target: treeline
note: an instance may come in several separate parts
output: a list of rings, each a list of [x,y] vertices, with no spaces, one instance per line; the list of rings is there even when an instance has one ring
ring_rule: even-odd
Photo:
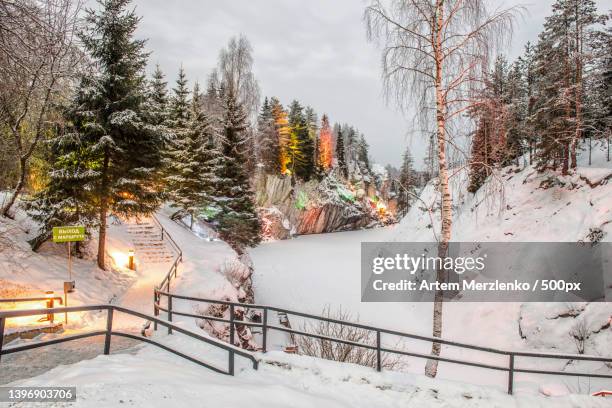
[[[6,2],[2,2],[1,20],[15,30],[12,37],[3,31],[0,65],[3,82],[0,92],[2,106],[2,139],[11,142],[2,148],[3,157],[16,152],[19,166],[3,171],[5,186],[15,186],[3,202],[2,215],[12,216],[16,197],[29,186],[30,195],[21,197],[23,206],[42,227],[32,244],[35,248],[50,237],[52,228],[59,225],[84,225],[90,230],[98,228],[98,266],[105,269],[107,219],[110,214],[126,217],[150,215],[169,199],[181,214],[196,217],[203,215],[215,225],[222,238],[239,251],[259,241],[259,223],[254,207],[248,167],[252,156],[249,114],[258,97],[258,88],[253,76],[250,44],[244,37],[232,39],[220,53],[218,65],[203,93],[197,83],[190,89],[183,69],[170,93],[159,67],[150,80],[145,74],[149,54],[145,50],[145,41],[133,38],[140,19],[130,7],[130,0],[101,0],[97,9],[86,10],[83,21],[75,17],[82,12],[69,0],[42,2]],[[39,35],[40,24],[56,19],[62,22],[44,27],[54,32],[55,42],[63,32],[66,41],[52,50],[54,54],[41,58],[29,53],[42,40]],[[52,57],[61,50],[67,57],[57,62]],[[67,41],[76,35],[80,43]]]
[[[1,112],[0,188],[13,190],[1,197],[2,215],[12,217],[17,197],[21,195],[21,204],[42,227],[31,243],[34,248],[49,239],[54,225],[85,225],[89,231],[98,230],[98,266],[105,269],[107,219],[111,216],[136,217],[152,214],[166,201],[176,208],[175,217],[193,221],[199,218],[210,222],[225,240],[239,252],[259,242],[260,227],[254,204],[253,177],[259,174],[276,174],[303,181],[324,178],[332,172],[346,181],[365,180],[372,176],[366,139],[355,127],[345,124],[332,124],[326,114],[319,116],[313,109],[295,101],[284,107],[277,98],[265,98],[261,104],[260,90],[252,70],[252,49],[246,37],[235,37],[220,51],[217,66],[208,76],[205,86],[190,81],[182,67],[171,86],[158,65],[150,77],[146,75],[149,54],[145,49],[145,41],[133,38],[140,19],[130,7],[130,0],[100,0],[97,9],[79,10],[80,3],[69,0],[56,0],[38,3],[0,0],[0,19],[7,30],[0,30],[0,94]]]
[[[485,77],[479,100],[470,113],[476,125],[471,148],[470,171],[470,191],[475,192],[496,167],[517,163],[522,156],[540,170],[553,169],[565,174],[577,166],[577,152],[586,140],[590,149],[592,140],[606,140],[608,145],[608,161],[612,116],[612,30],[604,26],[611,16],[599,15],[594,0],[557,0],[552,7],[552,15],[546,18],[545,24],[536,44],[527,43],[522,55],[510,64],[503,55],[497,58],[492,69]]]
[[[337,167],[340,176],[348,180],[352,177],[371,174],[369,148],[364,136],[355,128],[347,124],[338,124],[330,125],[329,117],[324,113],[320,118],[313,108],[305,106],[295,99],[285,109],[277,97],[269,98],[265,97],[258,119],[255,143],[255,160],[266,174],[286,175],[305,181],[315,178],[322,178]]]

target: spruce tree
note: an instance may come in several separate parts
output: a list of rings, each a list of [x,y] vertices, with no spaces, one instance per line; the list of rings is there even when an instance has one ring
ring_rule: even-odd
[[[417,176],[415,170],[414,171],[413,159],[409,148],[407,148],[402,158],[402,163],[399,176],[399,183],[398,210],[404,215],[410,205],[412,196],[415,192],[416,186],[418,182]]]
[[[310,136],[307,122],[304,113],[303,108],[296,99],[290,106],[288,119],[291,132],[289,147],[290,163],[289,168],[294,176],[304,180],[308,181],[314,172],[314,143]]]
[[[345,179],[348,179],[348,168],[346,162],[345,155],[345,151],[344,136],[340,127],[338,127],[336,137],[336,152],[337,164],[341,174]]]
[[[87,125],[86,115],[72,115],[86,98],[84,91],[86,85],[82,84],[66,112],[66,117],[69,127],[60,130],[59,134],[49,141],[49,151],[47,159],[50,163],[49,178],[48,182],[42,190],[34,194],[31,199],[25,201],[25,208],[31,218],[42,225],[37,234],[30,242],[33,250],[37,250],[40,245],[51,238],[53,227],[69,225],[78,225],[85,226],[88,234],[97,224],[98,218],[98,209],[96,205],[96,198],[92,188],[98,180],[98,174],[92,165],[97,155],[93,154],[91,146],[84,144],[80,133],[76,130]],[[74,245],[78,254],[80,242]]]
[[[159,65],[156,66],[151,79],[148,84],[147,97],[145,102],[151,123],[160,126],[164,126],[167,124],[168,116],[168,107],[169,109],[168,101],[167,82],[165,81],[165,77]]]
[[[276,174],[280,173],[280,151],[279,140],[275,125],[274,117],[272,111],[272,106],[266,96],[259,116],[257,129],[258,133],[258,158],[262,166],[265,173],[270,174]]]
[[[79,119],[73,121],[74,129],[91,158],[90,164],[97,180],[84,188],[90,188],[98,208],[99,239],[98,252],[98,267],[105,269],[106,235],[107,217],[110,212],[123,216],[134,216],[150,214],[158,208],[163,197],[158,177],[162,162],[161,154],[163,141],[160,129],[149,121],[144,102],[146,97],[146,84],[144,71],[147,61],[147,54],[144,50],[145,41],[133,39],[139,20],[133,10],[127,10],[131,0],[101,0],[99,10],[89,10],[85,19],[86,28],[81,37],[84,49],[98,68],[98,72],[94,73],[84,93],[84,99],[70,115]]]
[[[183,170],[183,163],[185,152],[188,148],[187,144],[191,131],[189,127],[190,113],[190,105],[189,96],[190,92],[187,86],[188,82],[184,70],[181,66],[169,104],[169,109],[167,125],[171,132],[171,138],[167,141],[164,153],[166,191],[170,200],[180,200],[183,189],[183,185],[185,182]]]
[[[189,216],[191,221],[190,225],[192,229],[194,220],[198,217],[206,218],[210,215],[215,213],[217,203],[215,187],[220,168],[221,154],[214,144],[216,133],[211,117],[202,110],[202,99],[197,82],[192,94],[189,114],[180,149],[175,152],[176,156],[175,173],[173,180],[174,189],[169,193],[174,206],[180,208],[182,214]]]
[[[332,129],[331,129],[328,116],[324,114],[321,121],[321,126],[319,136],[319,162],[322,168],[325,173],[331,169],[333,160],[333,138]]]
[[[231,87],[225,88],[222,143],[222,150],[223,156],[217,184],[218,201],[221,211],[217,218],[218,229],[222,238],[238,252],[242,254],[246,246],[253,246],[260,242],[260,227],[254,204],[254,195],[250,187],[248,175],[245,168],[246,155],[251,153],[246,150],[247,115],[244,108],[237,99],[235,92]]]

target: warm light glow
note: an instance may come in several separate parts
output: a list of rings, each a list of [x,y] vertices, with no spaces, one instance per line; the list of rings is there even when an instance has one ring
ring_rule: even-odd
[[[326,115],[324,115],[322,121],[321,128],[319,136],[319,160],[320,164],[325,170],[329,170],[331,168],[333,160],[333,136],[332,131],[330,127],[328,119]]]
[[[110,254],[110,255],[117,266],[123,267],[127,267],[129,262],[129,255],[125,253],[119,251],[115,251]]]
[[[24,302],[10,303],[3,303],[0,307],[0,311],[26,310],[41,309],[45,309],[47,301],[43,300],[39,301]],[[46,315],[37,315],[33,316],[12,317],[6,320],[6,327],[19,327],[36,325],[40,325],[39,319]],[[46,297],[53,296],[53,294],[47,294]],[[42,323],[46,325],[46,322]]]
[[[386,205],[381,201],[383,200],[378,200],[376,204],[377,212],[378,210],[379,214],[383,215],[386,213],[387,209]]]

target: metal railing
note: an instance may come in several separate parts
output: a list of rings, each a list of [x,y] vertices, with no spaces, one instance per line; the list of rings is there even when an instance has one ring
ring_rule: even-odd
[[[175,250],[177,255],[175,258],[173,263],[168,272],[162,281],[157,288],[164,289],[170,291],[172,277],[177,277],[178,269],[178,265],[183,259],[183,254],[181,249],[172,237],[162,225],[154,214],[152,214],[151,217],[156,225],[159,227],[161,234],[161,238],[162,242],[166,237]],[[156,323],[154,327],[157,327]]]
[[[156,316],[162,311],[167,313],[170,322],[173,315],[185,316],[203,320],[207,320],[228,323],[230,331],[230,344],[234,344],[234,335],[237,325],[262,328],[262,351],[267,352],[268,330],[274,330],[291,334],[368,349],[376,351],[376,371],[382,371],[382,353],[394,354],[439,361],[499,371],[504,371],[508,373],[507,392],[512,395],[514,386],[514,378],[516,373],[525,373],[551,375],[574,376],[597,378],[612,378],[611,374],[582,373],[562,371],[542,370],[516,367],[515,360],[518,357],[530,359],[547,359],[593,361],[604,363],[612,363],[612,357],[604,357],[587,355],[557,354],[516,351],[510,351],[447,340],[434,337],[413,334],[336,319],[324,317],[266,305],[248,304],[178,295],[156,289],[154,309]],[[463,360],[384,347],[380,341],[383,334],[422,341],[440,343],[448,346],[507,356],[508,362],[506,366],[488,364],[483,362]],[[301,331],[282,326],[268,324],[268,315],[270,311],[292,315],[324,322],[348,326],[373,332],[377,335],[375,344],[368,344]],[[190,313],[174,310],[172,299],[177,299],[228,306],[230,310],[230,318],[226,319],[214,316]],[[264,314],[260,323],[237,320],[233,317],[236,307],[243,308],[261,310]],[[168,298],[167,307],[161,305],[161,297]],[[169,333],[173,332],[170,327]]]
[[[234,375],[235,369],[234,356],[238,355],[251,361],[254,370],[258,369],[258,360],[250,353],[239,348],[221,341],[212,339],[152,316],[115,305],[89,305],[60,308],[23,310],[0,311],[0,363],[2,356],[31,349],[97,336],[105,336],[103,353],[107,356],[110,352],[112,336],[124,337],[148,343],[195,363],[219,373],[229,375]],[[69,335],[49,340],[29,343],[5,349],[3,345],[6,319],[18,317],[43,315],[50,313],[71,313],[76,312],[99,311],[107,310],[106,330],[99,330],[73,335]],[[149,338],[143,337],[130,333],[113,330],[113,320],[114,312],[123,313],[157,323],[172,330],[224,350],[228,352],[228,370],[223,369],[181,352],[171,347]]]
[[[55,296],[27,297],[29,298],[0,298],[0,303],[17,303],[45,301],[54,300],[58,300],[60,304],[63,304],[63,298],[60,296],[53,295]]]

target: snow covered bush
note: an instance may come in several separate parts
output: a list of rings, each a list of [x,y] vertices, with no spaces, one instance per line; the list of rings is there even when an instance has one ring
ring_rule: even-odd
[[[374,368],[377,366],[377,350],[310,337],[297,335],[294,339],[300,354],[341,362],[357,364]],[[301,331],[314,334],[372,346],[376,344],[375,332],[346,325],[324,321],[318,321],[314,323],[303,323]],[[359,321],[352,317],[351,313],[342,310],[334,311],[327,307],[322,311],[322,316],[326,318],[349,322]],[[401,367],[401,361],[399,357],[383,353],[381,364],[382,368],[391,369],[397,369]]]
[[[240,288],[250,276],[251,274],[249,267],[237,259],[227,259],[220,265],[219,269],[220,273],[225,276],[230,283],[236,288]]]

